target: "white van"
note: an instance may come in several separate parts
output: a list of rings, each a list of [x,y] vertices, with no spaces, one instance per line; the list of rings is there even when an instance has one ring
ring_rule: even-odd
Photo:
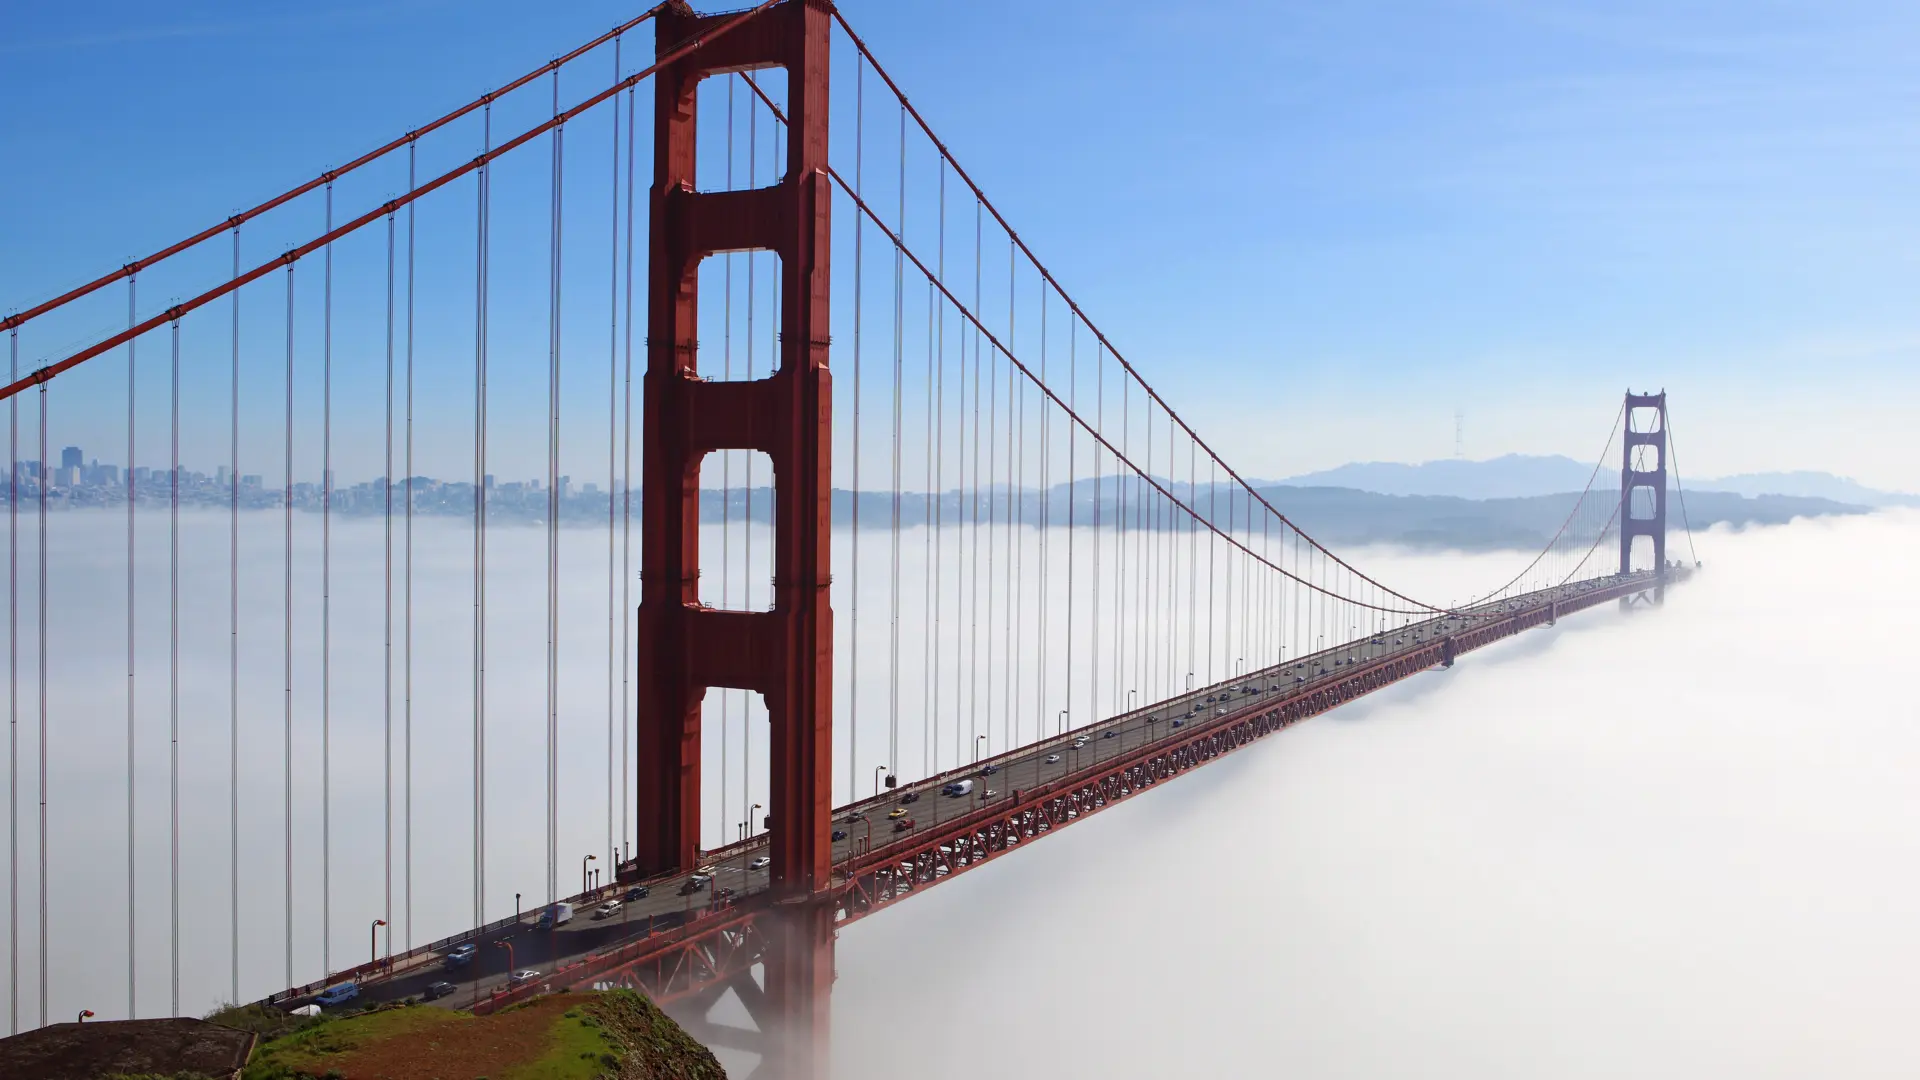
[[[573,904],[565,902],[559,902],[550,906],[542,912],[538,926],[543,929],[551,929],[570,922],[574,915]]]
[[[942,789],[942,793],[949,797],[960,797],[968,795],[973,790],[974,781],[970,779],[964,779],[949,783]]]

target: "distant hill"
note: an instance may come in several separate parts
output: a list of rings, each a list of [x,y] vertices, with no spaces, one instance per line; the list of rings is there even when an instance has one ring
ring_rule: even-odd
[[[1335,487],[1396,496],[1443,496],[1470,499],[1508,499],[1584,490],[1593,474],[1593,465],[1559,455],[1542,456],[1511,454],[1483,461],[1452,459],[1413,464],[1378,462],[1351,463],[1330,469],[1274,481],[1257,481],[1258,486]],[[1725,492],[1751,497],[1780,496],[1821,499],[1856,507],[1920,506],[1920,496],[1871,489],[1851,479],[1816,470],[1743,474],[1715,479],[1683,479],[1686,491]],[[1609,461],[1602,472],[1613,476],[1618,465]]]
[[[1702,491],[1724,491],[1749,496],[1775,495],[1819,498],[1872,507],[1903,506],[1920,506],[1920,496],[1875,490],[1864,486],[1851,479],[1824,472],[1798,471],[1742,474],[1698,482]]]
[[[1260,494],[1313,536],[1330,544],[1391,544],[1414,548],[1479,550],[1541,547],[1554,535],[1580,498],[1580,491],[1512,498],[1476,500],[1449,496],[1395,496],[1346,488],[1260,485]],[[1137,485],[1126,485],[1117,501],[1110,480],[1097,497],[1091,484],[1056,485],[1050,500],[1033,490],[1021,490],[1012,501],[1012,514],[1021,524],[1067,526],[1071,504],[1073,523],[1150,530],[1184,527],[1184,517],[1151,510],[1152,498]],[[1685,495],[1685,514],[1696,531],[1714,524],[1781,524],[1798,517],[1869,513],[1870,507],[1814,497],[1769,495],[1751,498],[1728,492],[1698,491]],[[935,511],[948,526],[972,522],[976,508],[971,496],[949,491],[936,501],[918,493],[901,493],[898,520],[903,529],[921,527]],[[1217,510],[1210,513],[1206,486],[1193,493],[1176,484],[1174,492],[1204,515],[1222,521],[1245,521],[1245,501],[1219,488]],[[740,522],[749,517],[745,491],[733,489],[731,507],[724,509],[720,491],[702,490],[700,513],[703,523]],[[891,493],[861,493],[857,526],[864,532],[890,530],[895,519]],[[983,525],[1003,525],[1011,513],[1005,492],[989,500],[983,492],[977,511]],[[835,526],[853,526],[855,500],[851,492],[837,489],[832,492],[831,520]],[[769,523],[773,501],[770,489],[755,490],[750,519]],[[1603,515],[1610,510],[1617,491],[1610,483],[1586,496]],[[1682,509],[1677,499],[1669,504],[1670,525],[1676,534],[1682,526]]]
[[[1304,488],[1345,488],[1386,495],[1411,496],[1447,496],[1470,499],[1516,498],[1585,489],[1594,469],[1592,463],[1583,464],[1561,455],[1540,456],[1511,454],[1484,461],[1450,459],[1414,464],[1382,462],[1351,463],[1330,469],[1262,483]]]

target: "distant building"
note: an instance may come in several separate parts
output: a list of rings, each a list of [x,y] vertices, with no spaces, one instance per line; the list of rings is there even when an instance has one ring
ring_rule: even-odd
[[[62,469],[78,468],[84,464],[84,456],[80,447],[73,446],[63,448],[61,465]]]

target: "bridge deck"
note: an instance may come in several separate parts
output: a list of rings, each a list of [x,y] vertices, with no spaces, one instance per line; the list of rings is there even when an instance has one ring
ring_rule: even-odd
[[[1647,590],[1655,583],[1652,573],[1601,577],[1481,605],[1456,616],[1431,618],[1375,637],[1360,639],[1193,691],[839,808],[832,827],[847,834],[834,842],[838,921],[850,922],[1099,808],[1289,724],[1443,662],[1449,648],[1458,655],[1551,620],[1555,603],[1562,614]],[[756,915],[766,908],[767,871],[748,868],[766,847],[764,835],[709,853],[713,885],[695,891],[684,873],[646,881],[650,893],[607,920],[595,919],[591,906],[626,893],[631,881],[574,897],[575,919],[554,931],[534,927],[539,908],[415,951],[397,961],[390,977],[359,969],[274,996],[285,1005],[349,976],[366,973],[362,996],[376,1002],[420,995],[434,981],[452,982],[457,989],[436,1003],[486,1010],[541,990],[608,980],[638,984],[659,998],[692,992],[752,963],[757,947]],[[465,940],[480,946],[472,964],[449,970],[437,959],[446,947]],[[513,944],[512,966],[542,971],[546,977],[522,988],[507,989],[508,956],[495,942]],[[940,795],[942,786],[961,777],[975,780],[971,794],[956,798]],[[901,806],[915,825],[900,829],[886,814]],[[734,890],[723,904],[712,899],[718,889]]]

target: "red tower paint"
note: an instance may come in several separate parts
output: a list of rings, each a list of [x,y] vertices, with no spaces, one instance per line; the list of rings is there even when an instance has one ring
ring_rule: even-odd
[[[770,869],[777,919],[767,938],[764,1009],[752,1009],[766,1038],[772,1073],[788,1080],[824,1078],[834,940],[829,906],[832,630],[829,551],[831,381],[828,369],[830,190],[827,168],[831,5],[825,0],[786,0],[659,71],[655,78],[655,176],[650,195],[647,366],[644,379],[641,599],[638,615],[637,871],[644,874],[692,867],[699,847],[701,702],[707,687],[744,688],[764,696],[771,724]],[[698,482],[703,455],[720,449],[749,449],[767,454],[774,473],[774,605],[770,612],[720,611],[699,607]],[[786,174],[773,186],[745,191],[700,192],[695,178],[696,88],[707,75],[781,67],[789,74]],[[781,331],[778,370],[754,382],[702,382],[697,375],[698,264],[710,253],[771,250],[780,258]],[[680,1],[655,20],[659,56],[709,31],[726,17],[701,17]]]

